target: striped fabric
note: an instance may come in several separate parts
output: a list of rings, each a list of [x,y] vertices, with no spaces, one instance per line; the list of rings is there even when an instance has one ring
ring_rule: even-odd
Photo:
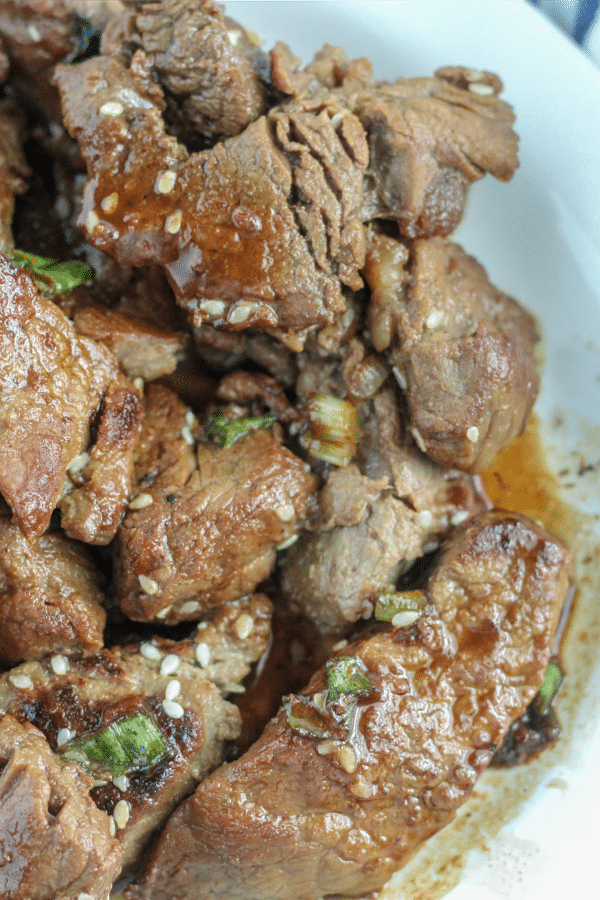
[[[600,0],[528,0],[556,24],[568,33],[600,67]]]

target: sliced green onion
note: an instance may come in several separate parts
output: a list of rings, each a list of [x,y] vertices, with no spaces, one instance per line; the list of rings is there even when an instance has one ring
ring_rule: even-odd
[[[44,293],[51,296],[60,294],[74,287],[92,280],[94,273],[92,268],[85,262],[76,260],[61,262],[16,249],[12,249],[6,253],[11,262],[18,267],[25,268],[32,276],[39,290]]]
[[[313,457],[341,466],[347,465],[354,455],[360,435],[358,414],[355,406],[351,402],[329,395],[316,393],[309,396],[307,404],[307,412],[309,428],[307,439],[307,449]]]
[[[330,738],[334,734],[326,720],[317,709],[298,698],[283,697],[283,700],[287,722],[291,729],[304,736],[320,739]]]
[[[79,764],[93,773],[128,774],[150,767],[165,758],[169,751],[169,745],[153,718],[141,711],[131,716],[118,720],[101,731],[65,745],[60,751],[63,757]]]
[[[376,620],[388,622],[397,627],[404,627],[414,624],[423,614],[427,605],[426,594],[419,590],[402,592],[384,592],[377,599],[374,613]]]
[[[268,414],[252,417],[240,417],[229,421],[222,412],[217,412],[209,418],[206,427],[206,433],[220,446],[226,448],[230,446],[241,436],[253,430],[268,428],[277,421],[275,416]]]
[[[356,695],[369,693],[374,686],[366,675],[361,661],[353,657],[339,657],[329,660],[326,664],[328,692],[328,699],[335,700],[342,695]]]
[[[532,706],[535,712],[539,716],[546,716],[549,712],[552,704],[564,679],[564,674],[558,664],[551,660],[548,664],[543,681],[536,696],[532,702]]]

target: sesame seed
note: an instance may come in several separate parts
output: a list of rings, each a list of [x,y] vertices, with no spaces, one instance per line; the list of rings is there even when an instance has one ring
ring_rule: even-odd
[[[141,393],[145,392],[144,391],[145,383],[144,384],[144,379],[140,377],[136,377],[133,381],[133,382],[134,387]]]
[[[113,818],[118,829],[124,829],[129,821],[130,815],[130,806],[126,800],[119,800],[115,806],[113,813]]]
[[[331,740],[327,740],[317,745],[317,752],[321,755],[327,755],[333,752],[336,747],[336,742]]]
[[[98,779],[94,779],[93,786],[95,788],[106,786],[108,782],[107,781],[103,779],[97,778]]]
[[[350,787],[350,790],[353,795],[360,799],[371,799],[373,795],[373,786],[362,778],[358,778]]]
[[[143,591],[149,595],[153,595],[157,593],[159,589],[158,583],[153,579],[143,574],[138,576],[138,581]]]
[[[87,216],[86,221],[86,228],[89,232],[93,232],[96,227],[100,224],[100,220],[98,215],[94,210],[90,210]]]
[[[428,529],[432,526],[433,522],[433,518],[432,513],[428,510],[423,510],[419,512],[419,523],[423,529]]]
[[[175,700],[180,693],[181,689],[181,684],[179,680],[173,679],[168,684],[165,690],[165,699],[170,701]]]
[[[415,623],[420,617],[421,613],[417,611],[402,611],[393,616],[391,623],[394,627],[407,627]]]
[[[339,758],[340,764],[345,771],[350,774],[355,773],[357,766],[357,762],[356,755],[352,747],[345,745],[341,748]]]
[[[186,615],[192,614],[198,611],[200,607],[200,603],[196,600],[188,601],[181,606],[179,610],[181,614]]]
[[[256,309],[256,304],[247,302],[241,302],[231,310],[228,315],[228,321],[233,324],[239,324],[245,322]]]
[[[119,196],[117,192],[112,192],[103,199],[100,204],[103,211],[107,213],[113,213],[117,208],[118,204]]]
[[[155,187],[157,191],[162,194],[167,194],[171,192],[176,184],[177,175],[174,171],[168,170],[158,176]]]
[[[342,639],[334,644],[332,647],[332,650],[335,651],[342,649],[346,647],[348,643],[348,639]]]
[[[338,128],[346,114],[346,111],[341,111],[334,114],[331,118],[331,124],[334,129]]]
[[[69,668],[69,664],[68,660],[65,656],[61,655],[57,655],[52,657],[50,663],[51,667],[55,674],[60,675],[65,675]]]
[[[277,551],[281,551],[287,549],[297,542],[299,536],[294,534],[289,538],[276,546]]]
[[[164,711],[170,718],[177,719],[183,717],[184,713],[184,709],[179,703],[174,700],[170,700],[165,698],[162,702],[162,707]]]
[[[116,831],[117,829],[115,820],[113,816],[109,816],[109,831],[110,835],[114,837],[116,835]]]
[[[479,430],[476,426],[472,426],[467,429],[466,434],[467,439],[471,442],[475,444],[479,439]]]
[[[188,425],[184,424],[181,429],[181,436],[187,445],[194,445],[195,441],[191,431]]]
[[[76,474],[80,472],[88,464],[90,460],[90,456],[87,452],[83,452],[72,460],[67,467],[67,471],[71,474]]]
[[[57,747],[61,747],[69,741],[75,736],[75,732],[68,728],[63,728],[58,731],[56,738]]]
[[[78,896],[77,900],[94,900],[93,896],[91,894],[85,893],[80,893]]]
[[[422,436],[417,428],[412,428],[411,432],[416,443],[421,452],[426,453],[426,446],[424,440]]]
[[[439,545],[439,541],[426,541],[422,546],[422,550],[423,554],[427,554],[432,552],[438,549]]]
[[[443,310],[432,310],[428,315],[425,321],[426,327],[431,330],[439,326],[443,320]]]
[[[180,665],[181,659],[175,654],[167,654],[161,663],[160,670],[160,674],[166,676],[172,675],[176,672]]]
[[[129,780],[126,775],[122,774],[112,778],[113,784],[122,792],[128,791],[129,786]]]
[[[180,231],[182,223],[182,214],[181,210],[178,210],[168,216],[165,222],[165,230],[171,234],[176,234]]]
[[[107,116],[117,116],[122,114],[124,110],[123,106],[120,102],[116,101],[108,101],[101,106],[99,110],[100,114]]]
[[[138,495],[128,504],[128,508],[132,510],[140,510],[148,507],[153,504],[153,497],[149,494],[144,492]]]
[[[407,381],[405,376],[396,366],[392,367],[392,371],[397,382],[399,386],[403,391],[407,391]]]
[[[220,300],[205,300],[200,303],[199,307],[201,311],[206,313],[209,316],[213,318],[218,318],[222,316],[226,307],[224,302]]]
[[[234,682],[230,682],[225,685],[224,689],[225,693],[229,693],[240,694],[245,693],[245,687],[238,683]]]
[[[148,660],[155,661],[162,659],[163,655],[161,651],[155,645],[151,643],[146,642],[141,644],[140,648],[140,652],[143,657]]]
[[[211,661],[211,651],[209,645],[202,642],[197,644],[195,651],[195,654],[197,662],[202,668],[208,667]]]
[[[451,517],[450,521],[453,526],[457,526],[466,520],[469,516],[469,512],[465,510],[456,510]]]
[[[32,681],[30,677],[24,674],[11,674],[8,679],[11,684],[18,689],[30,690],[34,686]]]
[[[317,744],[317,752],[322,756],[326,756],[334,751],[337,745],[334,741],[323,741],[319,744]]]
[[[491,95],[495,93],[494,88],[490,85],[486,83],[482,82],[474,82],[469,84],[468,89],[472,92],[481,96],[487,96]]]
[[[33,41],[37,42],[41,41],[41,35],[39,30],[32,24],[28,26],[28,32]]]
[[[172,610],[172,603],[162,609],[156,613],[155,618],[158,619],[165,619]]]
[[[285,503],[280,505],[275,508],[275,512],[277,516],[280,520],[284,522],[288,522],[292,520],[295,516],[295,511],[294,506],[290,503]]]
[[[196,420],[195,414],[191,410],[187,410],[185,414],[185,423],[190,428],[195,424]]]
[[[242,613],[235,621],[234,626],[236,634],[240,640],[244,640],[250,636],[254,627],[254,619],[247,613]]]
[[[322,712],[324,711],[326,704],[326,699],[325,694],[321,692],[316,692],[313,697],[313,701],[317,709]]]

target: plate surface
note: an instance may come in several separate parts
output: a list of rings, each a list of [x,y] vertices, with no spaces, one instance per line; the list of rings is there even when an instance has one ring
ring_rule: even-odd
[[[521,770],[485,773],[474,797],[455,822],[436,837],[384,894],[386,900],[429,900],[448,895],[454,900],[557,900],[585,888],[585,897],[597,895],[598,811],[600,805],[600,613],[596,614],[600,589],[600,141],[600,72],[570,41],[527,4],[511,0],[429,0],[382,2],[226,2],[228,13],[263,37],[267,49],[280,38],[307,62],[325,42],[342,46],[350,56],[369,56],[378,79],[432,74],[440,65],[457,64],[498,72],[505,85],[503,97],[515,107],[522,165],[510,185],[499,184],[489,177],[472,187],[466,217],[454,237],[484,264],[494,284],[516,297],[539,318],[544,342],[543,388],[537,406],[550,468],[561,482],[564,499],[584,513],[572,526],[580,595],[564,652],[568,678],[558,706],[564,733],[558,746]]]

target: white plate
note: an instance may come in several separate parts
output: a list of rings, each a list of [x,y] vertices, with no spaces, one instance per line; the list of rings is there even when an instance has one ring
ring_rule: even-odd
[[[562,479],[568,499],[592,515],[581,528],[596,531],[576,539],[581,597],[565,653],[569,677],[559,707],[565,734],[558,746],[524,769],[485,774],[472,801],[453,824],[438,835],[384,897],[436,900],[460,880],[449,896],[454,900],[557,900],[569,895],[600,896],[597,876],[600,794],[600,614],[595,616],[596,591],[600,594],[599,560],[600,468],[582,471],[600,458],[600,73],[572,43],[527,4],[510,0],[429,0],[385,2],[228,2],[229,13],[264,38],[267,49],[282,38],[306,61],[326,42],[342,46],[350,56],[369,56],[382,79],[431,74],[442,65],[459,64],[498,72],[505,84],[504,97],[514,106],[521,140],[521,168],[508,186],[487,178],[472,188],[466,218],[456,238],[485,265],[494,283],[523,302],[541,321],[545,344],[544,386],[536,408],[544,428],[551,466]]]

